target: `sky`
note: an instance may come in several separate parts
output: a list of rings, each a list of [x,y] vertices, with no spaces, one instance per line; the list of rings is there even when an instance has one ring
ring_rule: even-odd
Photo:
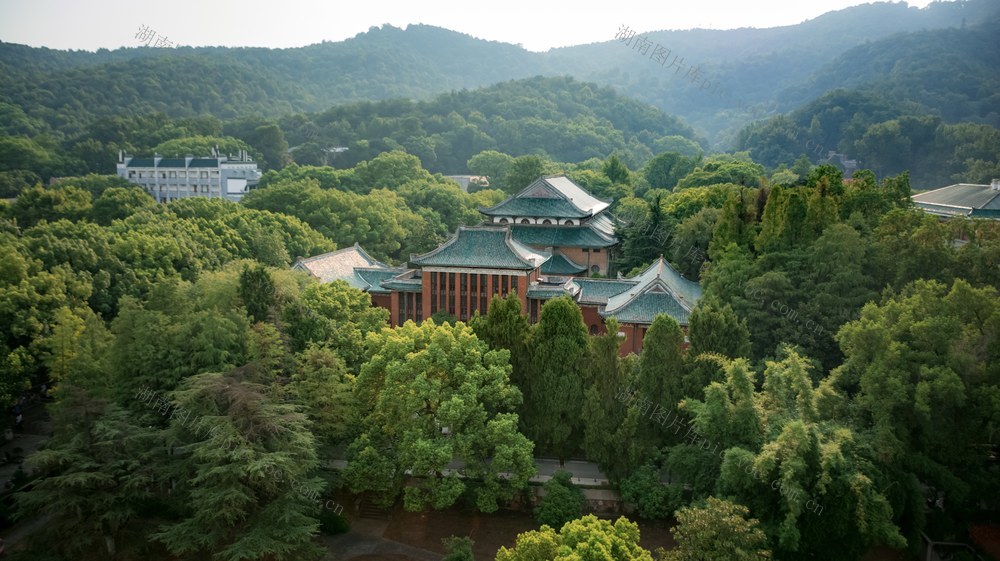
[[[208,46],[250,46],[280,48],[296,47],[327,41],[340,41],[386,23],[399,27],[417,23],[439,26],[489,40],[518,44],[531,51],[611,40],[622,24],[640,32],[670,29],[768,27],[796,24],[827,12],[865,3],[857,0],[764,0],[756,2],[732,0],[600,2],[587,7],[580,1],[505,0],[500,2],[385,0],[269,0],[173,0],[166,2],[107,0],[0,0],[0,41],[61,49],[96,50],[100,48],[137,47],[143,44],[136,36],[142,28],[173,45]],[[925,7],[931,0],[908,1],[909,6]]]

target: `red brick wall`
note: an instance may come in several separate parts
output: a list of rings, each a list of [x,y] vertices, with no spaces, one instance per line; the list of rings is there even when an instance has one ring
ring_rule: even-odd
[[[606,328],[604,324],[603,319],[599,314],[596,306],[581,305],[580,306],[584,322],[587,328],[588,333],[595,334],[593,327],[596,327],[596,334],[602,334],[606,333]]]
[[[392,296],[396,296],[395,294],[391,295],[387,294],[370,294],[373,306],[384,308],[390,311],[390,325],[392,325],[393,318],[392,315],[394,312],[398,312],[398,295],[396,298],[397,305],[394,309],[392,302],[393,300]]]
[[[592,248],[589,252],[584,252],[583,248],[567,247],[562,247],[557,250],[562,254],[574,262],[584,266],[588,269],[582,276],[590,275],[590,268],[594,265],[598,265],[600,274],[604,275],[608,275],[608,267],[609,251],[605,248],[601,248],[597,254]]]

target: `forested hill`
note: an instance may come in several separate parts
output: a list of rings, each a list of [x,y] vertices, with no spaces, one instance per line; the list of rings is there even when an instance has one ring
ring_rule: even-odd
[[[965,29],[941,29],[901,34],[853,48],[836,59],[804,85],[779,94],[786,104],[808,101],[786,116],[777,116],[751,125],[741,132],[735,148],[750,151],[752,158],[769,167],[791,163],[800,155],[809,151],[814,160],[832,149],[860,161],[860,165],[886,176],[909,170],[916,188],[930,188],[954,182],[986,183],[1000,175],[1000,75],[1000,37],[996,32],[1000,19]]]
[[[902,33],[855,47],[842,54],[802,85],[788,90],[778,96],[785,106],[797,106],[820,97],[828,91],[839,88],[855,88],[861,91],[875,93],[897,102],[916,102],[951,122],[970,121],[1000,126],[1000,35],[1000,16],[977,26]]]
[[[466,162],[481,151],[499,151],[513,156],[536,155],[563,162],[579,162],[616,153],[630,166],[636,169],[657,153],[668,151],[696,157],[707,147],[688,125],[654,107],[623,96],[609,88],[564,77],[538,77],[505,82],[485,88],[444,93],[428,101],[391,100],[348,103],[317,113],[291,113],[277,119],[257,115],[223,120],[212,116],[172,119],[163,114],[107,116],[88,123],[81,131],[55,143],[42,124],[14,106],[0,107],[0,171],[29,170],[44,179],[92,172],[113,173],[117,152],[174,154],[205,153],[217,144],[226,151],[247,150],[267,169],[277,169],[293,160],[298,164],[350,167],[388,151],[403,150],[417,156],[428,170],[450,174],[467,172]]]
[[[495,150],[512,155],[543,154],[561,162],[578,162],[618,151],[633,168],[639,166],[658,152],[673,151],[693,156],[703,151],[692,129],[675,118],[647,104],[622,96],[611,89],[566,78],[537,77],[501,83],[487,88],[446,93],[424,103],[402,100],[367,102],[337,106],[320,114],[291,116],[278,121],[299,163],[326,164],[318,151],[329,146],[347,146],[348,150],[336,155],[336,166],[353,165],[389,150],[401,149],[418,156],[426,169],[448,173],[465,169],[466,160],[483,150]]]
[[[429,26],[412,25],[403,30],[385,25],[345,41],[290,49],[180,47],[169,49],[132,48],[92,53],[55,51],[0,43],[0,125],[21,115],[11,105],[21,108],[31,129],[53,128],[57,136],[73,136],[96,117],[162,111],[174,118],[209,114],[222,118],[259,114],[268,118],[299,111],[321,111],[343,102],[400,98],[427,100],[440,93],[537,75],[566,75],[618,88],[621,93],[650,103],[694,125],[716,143],[732,138],[737,130],[762,110],[789,110],[773,104],[775,92],[797,86],[850,48],[900,32],[978,24],[997,11],[1000,0],[970,0],[959,2],[936,2],[923,9],[908,8],[903,4],[878,3],[832,12],[795,26],[765,29],[662,31],[648,34],[649,39],[665,46],[721,88],[733,92],[731,99],[704,94],[681,76],[666,71],[646,57],[611,39],[622,23],[640,30],[644,22],[609,21],[608,42],[533,53],[509,44],[479,40],[463,34]]]
[[[782,100],[775,93],[812,81],[814,75],[851,48],[906,32],[977,25],[995,18],[1000,12],[1000,0],[971,0],[955,2],[934,2],[922,9],[907,7],[905,3],[873,3],[831,12],[797,25],[763,29],[661,31],[643,34],[651,41],[671,49],[671,63],[675,54],[684,68],[666,70],[645,56],[617,41],[552,50],[547,54],[552,70],[571,74],[579,78],[616,86],[622,92],[679,116],[709,138],[715,148],[729,148],[738,130],[747,123],[764,115],[790,111],[816,96]],[[693,65],[712,84],[710,89],[720,93],[707,95],[685,77]],[[616,27],[622,24],[641,30],[644,22],[614,22]]]

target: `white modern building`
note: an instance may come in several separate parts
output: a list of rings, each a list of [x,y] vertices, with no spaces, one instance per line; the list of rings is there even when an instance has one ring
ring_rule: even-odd
[[[166,158],[156,154],[150,158],[139,158],[120,153],[116,174],[145,189],[156,201],[163,202],[189,197],[223,198],[238,202],[250,190],[256,187],[262,174],[255,163],[244,150],[234,157],[220,155],[214,149],[212,157],[196,157],[189,155],[182,158]]]

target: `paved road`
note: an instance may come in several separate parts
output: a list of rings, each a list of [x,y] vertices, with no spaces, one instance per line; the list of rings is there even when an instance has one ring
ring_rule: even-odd
[[[583,486],[606,486],[610,484],[607,478],[600,470],[596,463],[573,460],[567,461],[561,468],[558,459],[536,458],[535,462],[538,472],[530,481],[543,483],[549,480],[556,471],[561,469],[572,473],[572,483]],[[344,469],[347,465],[347,460],[335,460],[329,463],[329,468]],[[463,463],[456,461],[448,465],[448,469],[454,470],[461,469]]]
[[[399,555],[422,561],[439,561],[443,556],[434,552],[387,539],[382,537],[388,525],[388,521],[380,521],[364,519],[353,519],[350,531],[342,535],[322,537],[322,542],[332,554],[334,560],[339,561],[346,560],[361,556],[378,554]]]

